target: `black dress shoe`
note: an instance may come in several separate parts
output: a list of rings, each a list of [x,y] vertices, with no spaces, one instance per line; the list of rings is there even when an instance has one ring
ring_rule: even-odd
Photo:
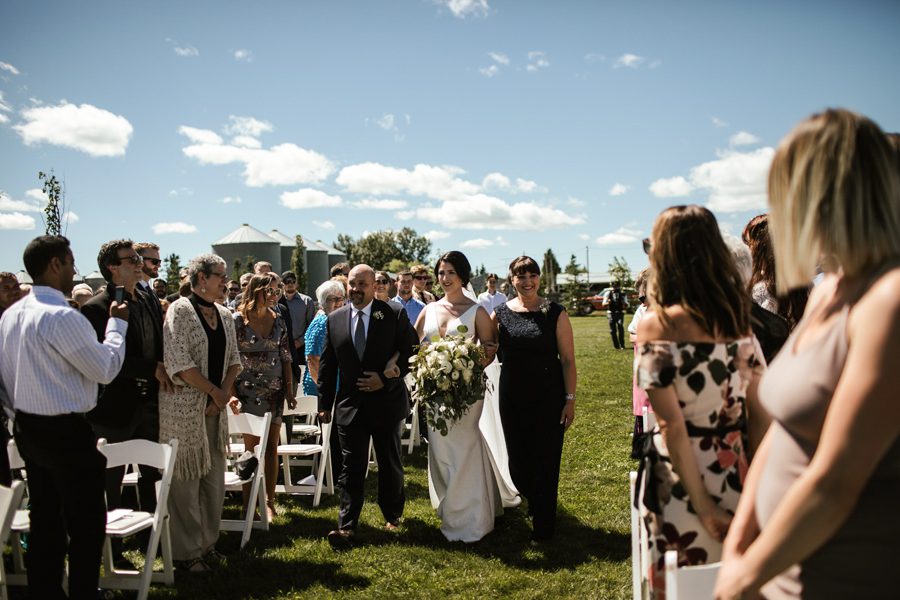
[[[355,535],[354,531],[349,529],[337,529],[328,533],[327,538],[330,545],[336,550],[344,550],[348,549],[352,546],[352,542]]]

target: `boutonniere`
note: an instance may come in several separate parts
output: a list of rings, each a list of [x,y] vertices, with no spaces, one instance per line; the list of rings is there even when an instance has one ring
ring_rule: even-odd
[[[545,315],[547,315],[549,311],[550,306],[549,302],[544,302],[540,308],[540,311]]]
[[[384,318],[384,313],[383,315],[382,311],[375,311],[372,316],[376,319],[379,320],[380,320]]]

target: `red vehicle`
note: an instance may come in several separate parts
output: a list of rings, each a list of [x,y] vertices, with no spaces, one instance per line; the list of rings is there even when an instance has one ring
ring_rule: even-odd
[[[613,287],[605,287],[593,295],[583,298],[579,304],[578,309],[578,313],[582,315],[589,315],[595,310],[607,310],[609,297]],[[636,290],[632,288],[623,288],[628,305],[626,312],[633,312],[639,304],[638,295]]]

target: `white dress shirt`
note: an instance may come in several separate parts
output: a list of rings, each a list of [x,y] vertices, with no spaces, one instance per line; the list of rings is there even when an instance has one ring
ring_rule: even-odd
[[[362,309],[358,309],[353,305],[350,306],[351,310],[350,334],[352,340],[354,337],[360,312],[363,319],[363,323],[365,334],[367,340],[369,326],[371,319],[370,320],[374,299]]]
[[[117,318],[110,318],[107,324],[104,343],[98,343],[95,331],[88,320],[79,312],[71,308],[60,291],[47,286],[34,286],[31,293],[5,311],[0,322],[0,377],[13,409],[31,414],[47,416],[89,412],[97,403],[98,383],[109,384],[121,369],[125,354],[125,337],[127,322]]]
[[[489,315],[493,314],[496,308],[507,302],[508,298],[503,293],[498,291],[492,295],[486,291],[478,296],[478,301],[485,309]]]

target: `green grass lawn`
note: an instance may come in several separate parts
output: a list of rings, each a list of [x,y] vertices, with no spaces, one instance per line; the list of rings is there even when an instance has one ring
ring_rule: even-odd
[[[576,421],[566,436],[561,475],[556,541],[534,550],[528,544],[530,527],[523,510],[511,509],[497,521],[495,530],[478,544],[448,543],[440,532],[438,519],[429,502],[424,445],[405,462],[407,500],[404,527],[399,536],[382,531],[383,519],[375,502],[377,477],[371,472],[356,546],[348,552],[334,553],[324,536],[336,526],[338,498],[324,495],[320,507],[311,509],[311,498],[281,495],[276,499],[281,512],[268,532],[254,531],[247,548],[239,552],[239,533],[222,534],[218,548],[229,556],[226,565],[212,575],[178,576],[174,589],[156,585],[151,588],[151,598],[322,598],[331,597],[364,598],[625,598],[630,596],[630,546],[627,472],[636,465],[630,458],[631,406],[631,350],[615,351],[612,347],[604,314],[573,318],[579,381]]]

